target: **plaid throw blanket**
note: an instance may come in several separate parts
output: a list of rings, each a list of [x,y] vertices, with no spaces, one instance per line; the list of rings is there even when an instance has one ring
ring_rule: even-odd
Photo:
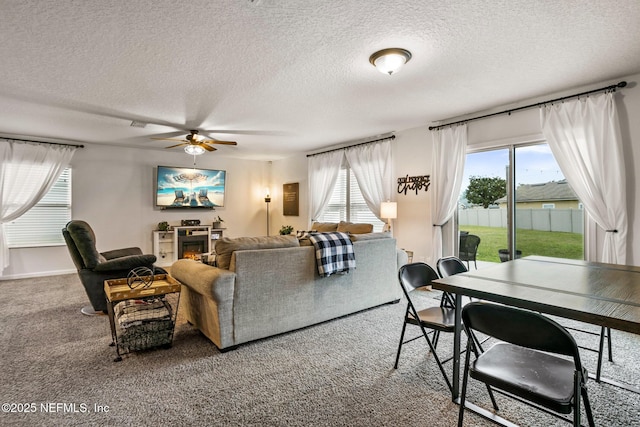
[[[336,273],[348,273],[351,269],[355,269],[355,256],[352,243],[347,234],[339,232],[329,232],[327,233],[311,233],[309,237],[315,248],[318,272],[324,278]]]

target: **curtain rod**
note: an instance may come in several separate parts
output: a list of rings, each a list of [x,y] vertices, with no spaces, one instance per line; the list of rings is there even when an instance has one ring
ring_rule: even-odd
[[[428,130],[438,130],[444,127],[481,119],[503,114],[511,114],[512,112],[541,106],[550,103],[562,101],[568,99],[582,96],[598,92],[611,90],[615,92],[616,88],[624,88],[627,84],[626,80],[619,83],[605,87],[562,97],[546,101],[528,105],[516,108],[471,118],[435,126],[430,126]]]
[[[1,137],[0,135],[0,139],[11,141],[25,142],[32,143],[44,144],[57,145],[75,147],[80,148],[84,148],[84,145],[78,144],[58,143],[52,142],[38,141],[21,139],[11,138]]]
[[[316,153],[311,154],[307,154],[307,157],[310,157],[318,155],[336,151],[343,150],[354,147],[368,144],[382,141],[390,139],[392,140],[395,139],[395,135],[392,135],[387,137],[374,140],[355,144],[348,146],[332,149]]]

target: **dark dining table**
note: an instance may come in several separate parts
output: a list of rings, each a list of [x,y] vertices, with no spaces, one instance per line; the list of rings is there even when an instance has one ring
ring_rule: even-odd
[[[461,335],[462,331],[461,317],[462,297],[465,296],[536,311],[551,315],[606,327],[640,335],[640,267],[537,256],[529,256],[436,280],[432,284],[433,288],[454,294],[456,303],[453,366],[452,397],[455,402],[459,399],[460,383]],[[601,377],[601,381],[615,385],[623,386],[612,380]]]

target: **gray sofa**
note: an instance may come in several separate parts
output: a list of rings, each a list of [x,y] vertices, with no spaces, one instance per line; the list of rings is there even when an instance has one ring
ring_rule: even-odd
[[[225,268],[215,267],[192,260],[180,259],[171,266],[171,275],[183,284],[180,305],[188,321],[200,330],[221,350],[227,350],[247,342],[294,330],[387,303],[398,301],[401,295],[397,277],[398,268],[407,262],[406,253],[396,248],[396,240],[388,236],[381,238],[382,232],[368,235],[351,235],[356,259],[356,269],[347,274],[319,277],[313,246],[300,246],[295,236],[279,236],[252,238],[222,239],[216,246],[218,260]]]

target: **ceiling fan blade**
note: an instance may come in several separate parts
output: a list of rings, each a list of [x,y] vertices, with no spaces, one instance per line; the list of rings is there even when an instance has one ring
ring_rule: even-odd
[[[183,141],[185,140],[179,139],[163,138],[153,137],[150,139],[157,140],[174,141]]]
[[[212,144],[233,145],[237,145],[237,142],[233,141],[225,141],[213,139],[209,140],[208,140],[205,142]]]
[[[210,146],[203,142],[202,142],[198,144],[198,145],[208,151],[213,152],[211,151],[216,151],[216,148]]]
[[[272,136],[285,136],[290,133],[282,131],[266,130],[243,130],[221,129],[213,129],[211,130],[202,130],[200,134],[228,134],[249,135]]]
[[[186,145],[190,144],[186,142],[184,143],[183,143],[167,147],[164,148],[168,149],[173,148],[185,145]]]

